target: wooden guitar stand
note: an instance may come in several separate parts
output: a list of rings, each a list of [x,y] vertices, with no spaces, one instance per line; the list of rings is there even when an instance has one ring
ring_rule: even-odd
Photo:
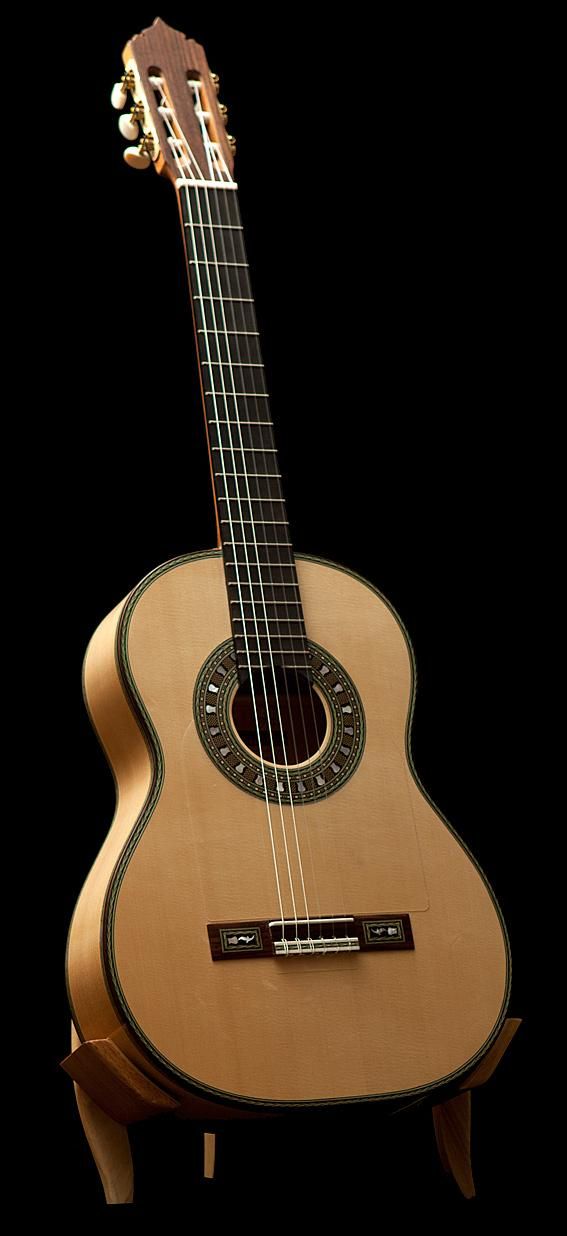
[[[160,1088],[131,1062],[111,1039],[94,1040],[81,1043],[71,1022],[71,1054],[61,1061],[61,1067],[72,1077],[81,1122],[100,1176],[107,1204],[132,1203],[134,1191],[134,1169],[127,1128],[128,1124],[173,1111],[181,1105],[175,1099]],[[431,1107],[437,1147],[442,1168],[453,1178],[465,1198],[476,1196],[471,1165],[471,1090],[486,1082],[492,1075],[521,1023],[521,1018],[507,1018],[499,1035],[480,1064],[459,1084],[457,1093],[449,1099]],[[204,1177],[214,1177],[216,1133],[204,1131]]]

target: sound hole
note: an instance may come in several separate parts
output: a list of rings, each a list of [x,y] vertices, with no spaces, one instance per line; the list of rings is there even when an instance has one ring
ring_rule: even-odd
[[[303,672],[276,666],[274,671],[269,667],[264,668],[264,683],[260,670],[252,670],[252,677],[239,686],[232,703],[233,724],[242,742],[257,755],[271,763],[293,765],[306,761],[320,749],[327,729],[327,718],[319,695]]]

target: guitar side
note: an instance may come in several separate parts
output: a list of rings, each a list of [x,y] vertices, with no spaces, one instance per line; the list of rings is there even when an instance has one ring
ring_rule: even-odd
[[[211,762],[194,723],[193,699],[196,676],[211,649],[231,636],[220,549],[176,559],[156,569],[100,625],[86,651],[84,677],[86,705],[115,775],[118,802],[112,826],[81,892],[69,932],[67,970],[70,1003],[77,1028],[84,1039],[113,1037],[125,1054],[185,1103],[238,1114],[424,1094],[457,1081],[483,1057],[502,1026],[510,994],[510,949],[504,921],[491,888],[468,849],[427,797],[412,766],[409,741],[415,682],[412,649],[396,614],[372,584],[337,564],[296,554],[308,634],[343,663],[360,692],[367,729],[359,765],[336,793],[297,812],[310,889],[325,914],[408,912],[416,945],[414,951],[344,956],[238,959],[222,964],[212,961],[206,924],[250,916],[276,918],[262,802],[229,781]]]

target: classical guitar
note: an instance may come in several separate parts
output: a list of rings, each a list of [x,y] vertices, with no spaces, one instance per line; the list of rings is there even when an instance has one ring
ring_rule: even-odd
[[[99,624],[84,656],[85,703],[114,773],[118,795],[114,821],[78,898],[69,932],[66,971],[73,1022],[81,1042],[106,1039],[189,1115],[237,1116],[396,1100],[446,1092],[484,1058],[503,1025],[510,992],[510,951],[506,927],[493,891],[472,854],[423,789],[412,763],[409,742],[415,680],[412,648],[400,619],[376,586],[347,567],[292,549],[234,176],[234,146],[202,46],[158,20],[126,45],[123,76],[113,92],[130,166],[153,167],[174,186],[185,249],[218,535],[216,546],[158,564]]]

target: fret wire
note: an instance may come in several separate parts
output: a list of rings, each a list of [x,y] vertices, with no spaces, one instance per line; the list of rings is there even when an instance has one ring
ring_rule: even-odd
[[[216,265],[218,266],[231,268],[240,267],[248,270],[248,263],[244,262],[224,262],[216,260]],[[189,265],[209,265],[208,259],[189,259]]]
[[[190,229],[196,227],[203,229],[212,227],[215,230],[219,229],[234,231],[243,231],[242,225],[228,224],[215,224],[207,225],[193,221],[193,224],[186,222],[184,223],[184,227]]]
[[[227,581],[227,587],[233,587],[243,586],[250,589],[263,587],[264,581],[244,581],[243,585],[240,581]],[[270,581],[268,586],[272,588],[276,587],[281,588],[290,588],[299,589],[298,583],[290,582],[274,582]]]
[[[236,297],[228,296],[223,294],[223,296],[208,296],[198,295],[195,299],[206,301],[222,301],[250,303],[254,304],[254,299],[247,297]],[[208,333],[214,333],[213,331]]]
[[[266,604],[275,605],[285,605],[287,606],[292,605],[301,607],[301,602],[292,598],[282,601],[278,601],[270,599]],[[255,604],[255,598],[248,598],[245,603],[251,605]],[[241,603],[237,600],[229,599],[229,605],[237,605]]]
[[[291,622],[299,624],[303,624],[303,618],[280,618],[273,616],[270,620],[271,622],[280,623],[287,623]],[[235,622],[251,622],[255,619],[235,616],[234,619]]]
[[[254,564],[254,569],[259,569],[264,566],[274,566],[288,569],[289,568],[295,569],[295,561],[287,562],[273,562],[269,560],[264,560],[259,563]],[[225,558],[224,561],[226,566],[242,565],[241,562],[229,560]]]

